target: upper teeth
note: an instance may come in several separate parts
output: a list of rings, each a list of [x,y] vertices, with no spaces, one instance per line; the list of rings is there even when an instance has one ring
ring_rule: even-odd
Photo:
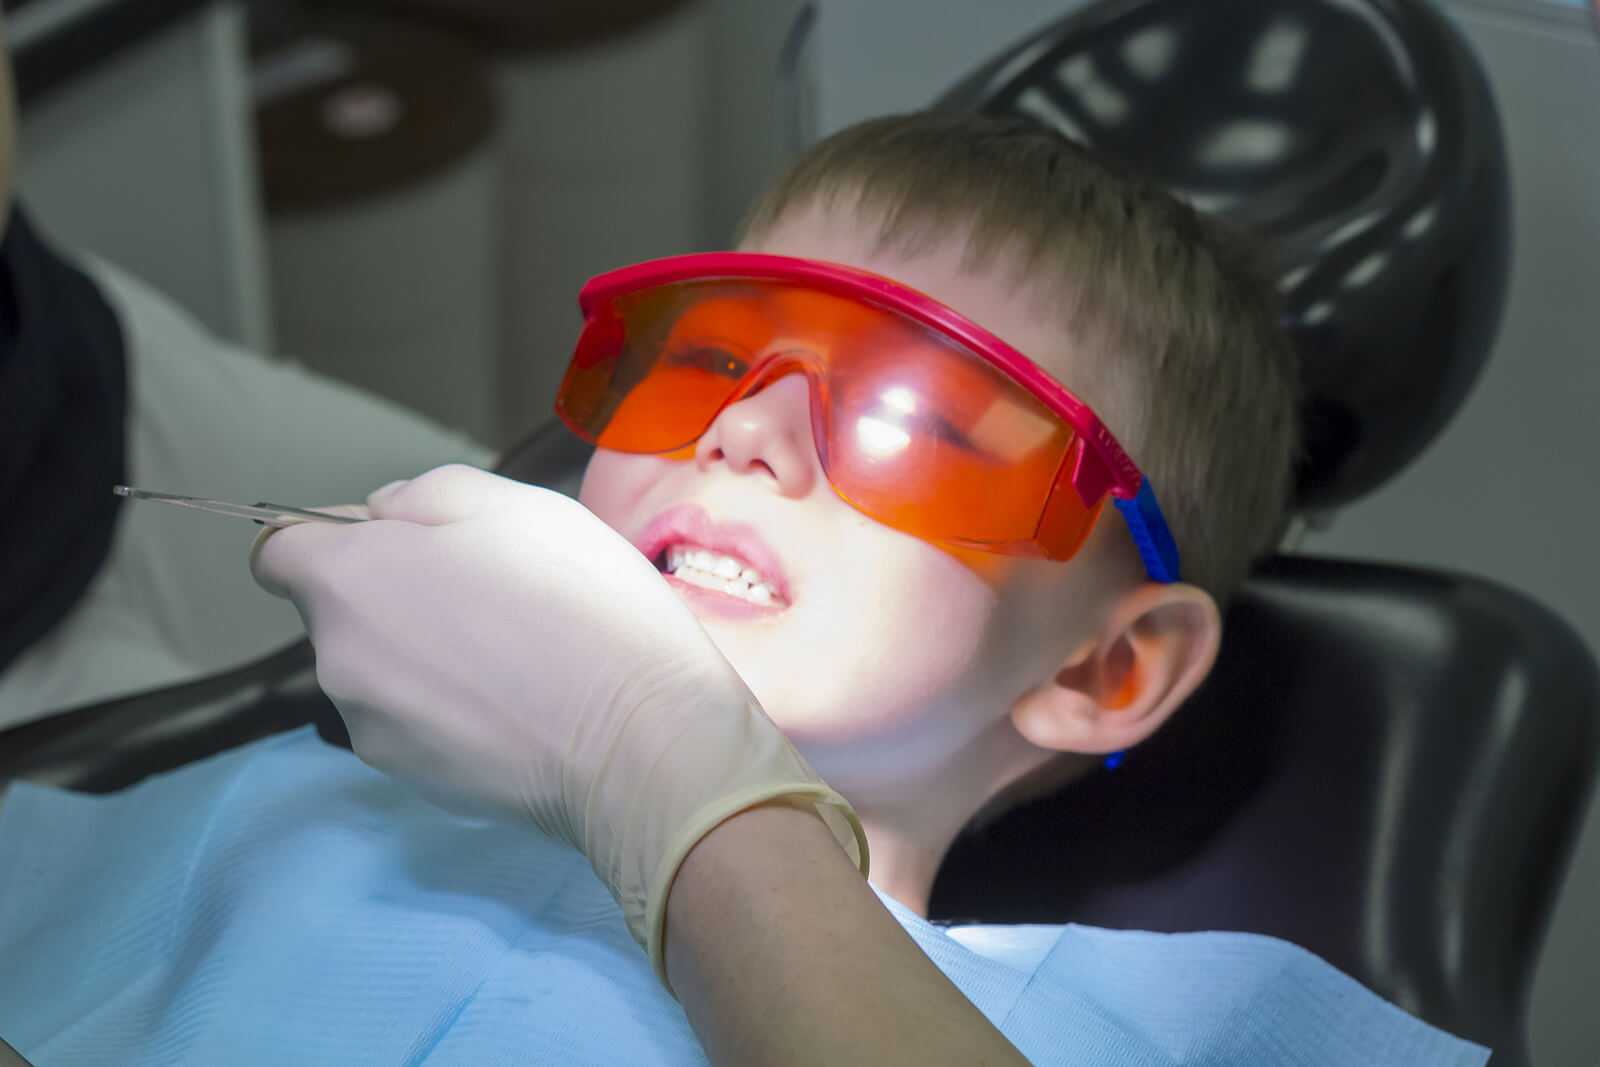
[[[782,605],[786,603],[774,585],[759,572],[735,557],[705,549],[674,544],[666,552],[666,571],[674,577],[691,584],[751,600],[762,605]]]

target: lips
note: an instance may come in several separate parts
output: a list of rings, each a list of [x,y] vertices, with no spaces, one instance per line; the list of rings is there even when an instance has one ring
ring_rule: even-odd
[[[792,603],[793,597],[789,582],[777,557],[753,526],[732,522],[713,522],[704,509],[697,505],[686,504],[674,507],[653,519],[634,540],[635,545],[652,562],[658,561],[669,546],[676,544],[692,545],[741,559],[760,572],[785,600]],[[735,598],[702,590],[695,591],[730,601]],[[680,582],[673,582],[675,587],[691,588]]]

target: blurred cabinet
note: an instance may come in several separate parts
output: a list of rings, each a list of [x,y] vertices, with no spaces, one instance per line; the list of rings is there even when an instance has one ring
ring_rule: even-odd
[[[68,246],[92,251],[136,273],[175,299],[222,336],[263,351],[270,350],[262,232],[250,131],[244,11],[238,2],[204,3],[21,104],[18,183],[20,198],[51,237]],[[87,7],[76,0],[31,0],[7,19],[12,49],[20,54],[43,39],[60,22]]]

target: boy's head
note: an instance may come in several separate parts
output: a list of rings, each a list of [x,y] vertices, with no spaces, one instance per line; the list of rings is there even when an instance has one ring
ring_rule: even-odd
[[[598,450],[582,487],[583,502],[678,576],[675,583],[765,707],[829,780],[861,807],[915,806],[915,818],[954,831],[977,807],[1060,751],[1094,754],[1125,748],[1147,736],[1201,681],[1214,658],[1220,627],[1215,603],[1277,531],[1289,480],[1294,418],[1293,359],[1273,324],[1270,299],[1205,225],[1159,190],[1029,123],[919,115],[870,121],[824,141],[797,159],[755,207],[741,243],[743,249],[843,264],[894,279],[952,308],[1024,354],[1091,406],[1150,478],[1175,532],[1188,584],[1149,582],[1122,517],[1107,507],[1076,555],[1064,562],[951,548],[894,530],[847,503],[830,487],[813,434],[813,387],[804,374],[780,376],[722,410],[689,449],[665,457]],[[801,323],[766,341],[753,358],[814,343]],[[749,591],[709,588],[718,567],[758,572]]]
[[[1244,243],[1225,227],[1191,210],[1152,181],[1032,121],[925,113],[869,120],[827,138],[798,159],[771,184],[746,218],[741,242],[751,246],[806,209],[852,216],[878,248],[908,256],[949,245],[962,250],[970,267],[1009,275],[1072,349],[1072,367],[1045,367],[1093,407],[1152,480],[1182,552],[1184,578],[1225,601],[1254,558],[1273,544],[1282,524],[1297,446],[1298,362],[1277,322],[1276,293],[1254,272]]]

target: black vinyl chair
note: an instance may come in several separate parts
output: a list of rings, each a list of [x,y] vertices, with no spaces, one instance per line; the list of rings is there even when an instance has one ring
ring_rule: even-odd
[[[1415,568],[1276,555],[1262,564],[1226,612],[1223,650],[1214,675],[1172,723],[1114,770],[1102,770],[957,840],[934,887],[933,915],[950,920],[1071,922],[1157,930],[1236,929],[1276,935],[1307,947],[1422,1018],[1495,1048],[1495,1067],[1525,1066],[1524,1012],[1534,961],[1594,772],[1600,681],[1593,656],[1566,623],[1526,597],[1481,579]],[[939,107],[1034,116],[1141,165],[1204,208],[1232,217],[1263,238],[1308,375],[1308,453],[1298,481],[1301,507],[1322,510],[1354,499],[1403,467],[1442,428],[1474,381],[1492,342],[1504,289],[1508,224],[1504,154],[1492,101],[1475,60],[1450,25],[1418,0],[1100,0],[1036,34],[956,86]],[[0,734],[0,782],[20,778],[102,792],[306,721],[338,741],[344,728],[316,687],[311,649],[304,642],[228,674],[75,711]],[[500,472],[537,484],[571,484],[589,449],[554,423],[536,430],[502,459]]]

